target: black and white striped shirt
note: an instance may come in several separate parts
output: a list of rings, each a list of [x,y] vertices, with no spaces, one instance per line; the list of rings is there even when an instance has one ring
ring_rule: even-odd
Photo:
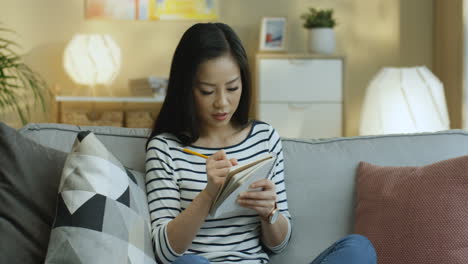
[[[180,151],[176,146],[182,146],[180,141],[174,136],[170,134],[162,134],[152,138],[148,145],[146,161],[146,185],[151,221],[153,244],[156,255],[162,263],[170,263],[180,256],[169,245],[166,228],[168,223],[189,206],[191,202],[207,185],[206,162],[203,158]],[[268,263],[268,257],[261,243],[261,228],[259,216],[253,210],[252,213],[243,215],[233,215],[216,219],[208,216],[190,246],[184,254],[197,254],[209,259],[211,263]],[[250,133],[241,143],[225,148],[228,158],[236,158],[240,164],[250,161],[263,154],[274,151],[278,156],[274,171],[269,177],[276,184],[277,200],[278,208],[288,221],[288,233],[285,239],[280,245],[268,249],[276,253],[284,249],[289,241],[291,234],[290,215],[288,211],[286,192],[284,181],[284,165],[281,139],[272,126],[264,122],[254,121]],[[191,146],[183,146],[209,156],[221,149],[215,148],[206,148]]]

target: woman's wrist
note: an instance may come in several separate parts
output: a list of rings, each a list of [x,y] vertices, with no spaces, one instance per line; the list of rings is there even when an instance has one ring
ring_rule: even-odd
[[[275,201],[273,208],[270,210],[269,211],[266,215],[262,216],[260,215],[261,222],[262,221],[266,223],[269,223],[270,221],[270,217],[271,215],[277,208],[276,202]]]
[[[211,194],[208,190],[205,189],[201,191],[199,195],[201,199],[205,202],[209,203],[210,207],[213,202],[214,202],[215,198],[215,194]]]

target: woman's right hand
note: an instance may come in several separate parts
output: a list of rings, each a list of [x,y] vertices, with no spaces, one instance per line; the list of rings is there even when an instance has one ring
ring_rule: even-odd
[[[238,164],[237,160],[233,158],[229,160],[224,150],[220,150],[209,157],[206,162],[206,167],[208,182],[205,190],[210,197],[214,200],[220,187],[222,186],[229,171],[230,167]]]

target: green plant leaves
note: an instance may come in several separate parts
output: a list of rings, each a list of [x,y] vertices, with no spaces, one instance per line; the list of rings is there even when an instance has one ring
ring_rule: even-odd
[[[332,28],[336,25],[336,21],[333,17],[333,9],[321,10],[320,10],[313,8],[309,8],[309,12],[301,15],[301,19],[305,20],[303,26],[306,28],[316,28],[325,27]]]
[[[30,108],[25,98],[29,96],[33,97],[35,103],[39,101],[44,112],[46,110],[45,97],[50,92],[46,83],[39,74],[35,72],[27,65],[23,61],[21,56],[14,51],[11,47],[20,47],[17,43],[2,36],[14,33],[14,31],[0,26],[0,112],[11,110],[17,113],[22,123],[26,125],[30,112]]]

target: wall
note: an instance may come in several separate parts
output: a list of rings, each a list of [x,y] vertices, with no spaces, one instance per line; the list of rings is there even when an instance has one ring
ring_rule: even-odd
[[[449,103],[447,106],[451,123],[451,128],[462,128],[463,114],[463,82],[464,74],[463,63],[465,54],[463,44],[463,32],[464,28],[463,23],[464,16],[463,15],[463,0],[455,0],[449,1],[439,0],[435,0],[434,6],[435,10],[434,24],[434,59],[433,68],[434,72],[441,80],[444,84],[446,98]]]
[[[463,53],[462,58],[463,56],[462,69],[462,83],[461,87],[462,91],[462,99],[461,112],[462,110],[461,117],[462,122],[461,127],[464,129],[468,129],[468,116],[467,118],[468,112],[468,85],[467,81],[468,73],[468,0],[463,0],[462,6],[463,12],[462,11],[463,21],[462,26],[463,28],[461,33],[463,36],[461,41],[462,43],[462,47],[461,49]]]
[[[347,137],[357,135],[362,101],[367,84],[382,66],[432,65],[432,44],[433,0],[221,0],[220,20],[231,25],[241,37],[251,58],[255,55],[258,45],[259,24],[262,16],[285,16],[288,20],[288,53],[306,53],[307,32],[302,27],[299,17],[309,7],[334,8],[338,23],[336,28],[337,40],[337,53],[346,56],[345,105],[346,121],[345,132]],[[149,22],[145,21],[87,21],[83,19],[83,0],[62,1],[58,0],[0,0],[0,20],[21,34],[21,42],[27,55],[27,62],[45,76],[49,83],[60,85],[64,94],[83,93],[84,89],[78,89],[65,74],[62,65],[62,53],[67,41],[77,32],[106,32],[111,34],[121,47],[123,58],[123,67],[113,86],[114,95],[128,95],[127,80],[152,75],[167,76],[173,52],[181,35],[194,22],[170,21]]]

